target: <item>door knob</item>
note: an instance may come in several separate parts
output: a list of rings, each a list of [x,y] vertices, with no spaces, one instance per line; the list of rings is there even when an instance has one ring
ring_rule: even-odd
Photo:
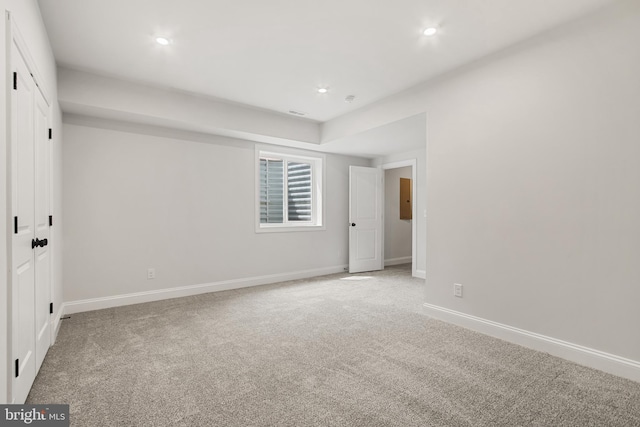
[[[37,238],[33,239],[31,245],[33,250],[36,247],[44,247],[48,245],[48,239],[45,239],[47,238],[41,240]]]
[[[351,226],[354,227],[356,226],[356,223],[351,223]]]

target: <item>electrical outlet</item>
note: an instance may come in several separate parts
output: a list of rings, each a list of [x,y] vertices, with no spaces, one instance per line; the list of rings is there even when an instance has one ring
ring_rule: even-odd
[[[147,273],[147,279],[155,279],[155,269],[153,268],[148,268]]]
[[[454,296],[462,298],[463,289],[463,285],[459,284],[454,284]]]

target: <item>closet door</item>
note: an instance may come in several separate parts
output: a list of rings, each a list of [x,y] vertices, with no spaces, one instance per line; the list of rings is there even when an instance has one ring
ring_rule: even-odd
[[[13,379],[12,390],[13,403],[19,404],[25,401],[36,374],[35,345],[35,252],[32,246],[35,236],[35,216],[34,195],[35,185],[34,162],[35,158],[34,129],[34,93],[37,89],[29,71],[15,44],[12,51],[13,85],[11,96],[11,166],[13,229],[11,270],[12,278],[12,375]]]
[[[50,346],[51,341],[50,326],[50,316],[51,268],[49,219],[50,211],[50,152],[48,106],[40,90],[35,90],[35,108],[34,127],[35,133],[34,137],[35,147],[35,236],[39,244],[34,248],[35,288],[35,340],[36,372],[38,371]]]

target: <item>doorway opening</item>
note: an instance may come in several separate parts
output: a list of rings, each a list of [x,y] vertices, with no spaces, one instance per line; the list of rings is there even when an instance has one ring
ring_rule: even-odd
[[[383,199],[384,212],[383,231],[383,253],[384,267],[410,263],[412,274],[415,278],[417,269],[416,258],[416,228],[417,210],[416,159],[410,159],[381,165],[384,172]]]

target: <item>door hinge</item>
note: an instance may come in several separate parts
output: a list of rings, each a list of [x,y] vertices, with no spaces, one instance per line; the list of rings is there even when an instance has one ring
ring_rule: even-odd
[[[51,302],[50,305],[50,314],[53,314],[53,302]]]
[[[17,72],[13,72],[13,89],[16,90],[17,90]]]
[[[16,359],[15,362],[15,376],[16,378],[19,377],[19,359]]]
[[[51,215],[49,215],[49,226],[52,226],[53,224],[53,216]]]
[[[14,216],[14,234],[18,234],[18,217],[16,216]]]
[[[48,133],[48,137],[50,141],[52,138],[52,128],[49,128]]]

